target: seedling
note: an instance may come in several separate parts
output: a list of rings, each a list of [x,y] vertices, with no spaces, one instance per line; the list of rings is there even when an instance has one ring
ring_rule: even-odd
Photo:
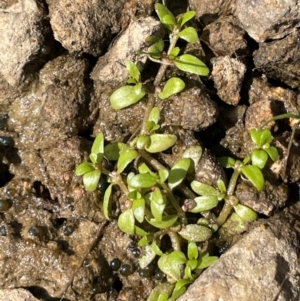
[[[259,192],[264,188],[264,179],[262,170],[266,165],[268,159],[276,160],[278,156],[277,149],[271,146],[272,136],[268,130],[254,130],[250,133],[255,146],[250,156],[240,160],[227,157],[220,158],[224,168],[233,168],[233,173],[227,187],[223,181],[219,180],[216,187],[195,181],[195,169],[202,155],[202,148],[196,145],[185,150],[181,158],[171,166],[163,165],[159,159],[159,154],[171,148],[177,141],[177,135],[163,132],[160,127],[160,111],[158,103],[163,104],[164,100],[184,90],[186,84],[180,77],[172,77],[163,82],[168,66],[174,66],[185,72],[205,76],[209,74],[209,69],[199,58],[183,52],[176,44],[179,38],[193,44],[198,40],[197,31],[192,27],[186,26],[188,21],[195,16],[195,12],[189,11],[176,18],[163,4],[155,3],[155,9],[160,20],[169,33],[169,48],[165,51],[165,44],[163,40],[153,36],[146,39],[152,44],[146,53],[151,60],[162,64],[149,90],[152,81],[147,79],[147,86],[142,82],[140,71],[132,61],[125,62],[129,77],[127,84],[114,91],[110,98],[111,105],[116,111],[133,105],[145,98],[147,104],[143,121],[136,133],[127,141],[118,141],[105,145],[104,133],[99,133],[93,144],[89,158],[91,162],[81,163],[76,169],[75,174],[83,177],[83,182],[86,189],[91,192],[96,190],[102,173],[106,175],[109,184],[104,193],[103,204],[103,214],[110,221],[116,214],[112,209],[115,201],[112,196],[115,191],[122,195],[116,207],[121,211],[117,218],[118,226],[122,231],[139,239],[138,244],[144,251],[138,262],[142,270],[158,256],[158,266],[168,279],[168,283],[159,284],[149,296],[148,301],[169,301],[177,299],[203,270],[217,260],[216,256],[211,256],[204,250],[204,246],[229,218],[238,218],[243,225],[257,218],[257,214],[252,209],[240,204],[235,192],[237,181],[242,175],[251,182]],[[163,241],[167,235],[172,245],[166,246]],[[108,170],[104,167],[107,160],[112,168]],[[220,214],[216,216],[218,209],[222,208]]]

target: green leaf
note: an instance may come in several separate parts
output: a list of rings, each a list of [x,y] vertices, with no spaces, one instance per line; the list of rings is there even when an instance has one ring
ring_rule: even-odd
[[[182,295],[186,290],[186,286],[194,282],[189,279],[179,279],[181,280],[177,281],[171,297],[171,298],[168,299],[168,301],[174,301]]]
[[[279,157],[277,148],[273,146],[269,146],[271,147],[265,148],[264,149],[268,154],[272,161],[274,161],[274,162],[278,160],[278,156]]]
[[[191,267],[188,265],[186,265],[184,271],[184,278],[187,278],[192,281],[193,280],[192,271]]]
[[[150,141],[150,137],[147,135],[139,135],[137,138],[136,145],[137,149],[144,149],[148,144],[149,146]]]
[[[240,204],[234,206],[234,210],[243,221],[250,222],[256,220],[258,217],[257,213],[255,211],[248,207],[244,205]]]
[[[138,165],[138,169],[139,173],[143,174],[144,173],[148,173],[153,174],[153,173],[149,167],[148,167],[146,163],[143,162]]]
[[[127,85],[121,87],[115,91],[114,91],[110,97],[110,101],[112,106],[115,110],[119,110],[127,107],[131,105],[136,103],[143,98],[146,93],[144,89],[140,87],[139,83],[138,85],[135,86]]]
[[[154,124],[158,124],[158,123],[160,119],[160,109],[157,107],[153,107],[149,115],[148,120],[149,121],[155,122],[154,123]]]
[[[91,153],[98,154],[104,154],[104,137],[103,133],[99,133],[95,139],[92,146]]]
[[[158,221],[154,219],[150,219],[150,220],[146,218],[147,222],[153,226],[157,228],[162,229],[168,228],[170,227],[177,221],[178,217],[177,215],[169,215],[167,216],[163,216],[161,221]]]
[[[159,98],[164,99],[165,99],[175,94],[180,92],[185,88],[185,84],[184,81],[179,78],[175,77],[171,77],[166,83],[163,89],[163,91],[158,94]]]
[[[147,173],[143,174],[138,174],[134,176],[129,180],[128,184],[133,188],[149,188],[153,187],[156,183],[158,179],[156,175],[154,174]]]
[[[159,177],[159,179],[160,183],[164,183],[167,179],[169,175],[169,171],[166,169],[161,169],[158,171]]]
[[[250,135],[252,140],[256,145],[258,147],[262,147],[264,144],[269,143],[267,144],[271,143],[272,139],[272,136],[270,130],[266,129],[262,130],[263,129],[253,129],[251,130],[250,131]]]
[[[91,153],[89,156],[90,159],[94,165],[101,163],[103,158],[103,154],[99,153],[95,154],[97,153]]]
[[[96,190],[98,185],[101,174],[100,170],[95,170],[88,172],[83,175],[83,182],[86,189],[91,192]]]
[[[188,247],[188,259],[198,259],[198,254],[199,256],[198,249],[197,245],[193,242],[189,242]]]
[[[155,10],[162,24],[165,25],[168,30],[172,31],[176,22],[174,15],[167,9],[167,7],[159,3],[156,3],[155,6]]]
[[[172,253],[168,254],[169,255],[164,254],[160,257],[158,261],[158,265],[161,271],[162,271],[172,279],[178,281],[181,279],[181,268],[182,266],[186,261],[187,260],[183,252],[179,251],[173,251]]]
[[[138,246],[146,246],[150,243],[151,239],[150,241],[150,236],[148,235],[143,236],[140,240],[139,239]],[[147,266],[147,265],[148,264],[144,265]],[[140,265],[141,267],[141,264]]]
[[[189,158],[193,160],[195,168],[197,166],[200,159],[201,159],[202,153],[202,147],[200,146],[192,146],[185,150],[182,156],[184,158]]]
[[[241,171],[245,176],[253,185],[258,191],[262,191],[264,188],[264,178],[262,173],[260,169],[256,166],[250,165],[245,165],[247,166],[242,166]]]
[[[133,149],[128,149],[126,150],[121,152],[117,163],[117,173],[120,174],[121,174],[128,165],[129,164],[135,159],[139,156],[139,152]]]
[[[160,189],[157,187],[156,186],[154,190],[150,195],[150,200],[160,205],[165,205],[166,203],[165,198],[162,194]]]
[[[151,209],[151,212],[155,220],[155,221],[160,222],[162,221],[163,217],[163,215],[162,217],[165,208],[165,204],[159,204],[154,201],[152,201],[150,205]]]
[[[132,205],[132,209],[134,214],[134,216],[139,223],[142,223],[144,221],[145,211],[145,200],[142,198],[141,198],[133,201]]]
[[[204,196],[197,197],[193,200],[196,202],[196,206],[188,211],[194,213],[202,212],[210,210],[213,208],[215,208],[218,204],[219,201],[217,196],[211,195],[208,195]]]
[[[234,168],[235,166],[236,161],[232,158],[227,156],[221,156],[223,157],[219,157],[218,159],[222,166],[222,167],[227,168]]]
[[[268,159],[268,155],[266,151],[258,149],[254,149],[251,154],[251,158],[252,164],[260,168],[261,169],[263,169],[265,165],[266,164]]]
[[[175,144],[177,140],[177,136],[172,134],[152,134],[150,137],[150,145],[147,147],[144,148],[150,153],[155,153],[162,152],[171,147]]]
[[[207,76],[209,74],[209,70],[207,66],[200,60],[194,56],[189,54],[183,54],[175,59],[174,62],[177,68],[183,71],[203,76]]]
[[[160,40],[156,42],[148,48],[148,55],[155,59],[160,59],[162,55],[162,52],[164,48],[164,44],[163,40],[160,39]]]
[[[175,285],[167,282],[157,285],[153,290],[152,290],[147,300],[148,301],[158,301],[159,297],[164,294],[168,296],[170,296],[173,290],[174,286]],[[165,301],[164,299],[163,301]]]
[[[187,22],[195,16],[195,11],[188,11],[181,16],[180,17],[178,20],[179,25],[180,23],[180,27],[181,27]]]
[[[104,157],[109,161],[117,161],[119,157],[119,144],[118,142],[114,142],[109,144],[104,147]]]
[[[169,56],[170,59],[172,60],[176,58],[180,52],[180,48],[178,47],[174,47],[170,53]]]
[[[196,192],[199,195],[212,196],[216,196],[218,195],[218,191],[213,187],[210,185],[199,182],[195,180],[194,179],[191,183],[191,187],[195,193]]]
[[[127,69],[130,75],[136,82],[137,83],[139,83],[141,79],[140,76],[140,72],[136,65],[133,62],[129,60],[125,62]]]
[[[209,256],[208,252],[207,254],[206,252],[203,257],[202,255],[200,259],[199,258],[199,263],[198,268],[201,269],[207,268],[207,267],[211,265],[218,260],[218,257],[214,256]]]
[[[182,158],[173,166],[169,173],[168,181],[168,185],[172,191],[176,186],[177,186],[181,184],[185,178],[188,170],[190,166],[191,160],[192,159],[186,158]]]
[[[207,227],[195,224],[189,224],[182,228],[182,230],[178,232],[183,238],[189,241],[196,242],[202,242],[208,240],[212,235],[212,230]]]
[[[133,235],[135,234],[135,221],[133,211],[132,209],[129,209],[121,213],[118,219],[118,226],[120,229],[122,231],[128,234]]]
[[[221,193],[226,193],[227,191],[226,186],[223,180],[219,179],[218,181],[217,179],[217,183],[218,189],[219,189]]]
[[[143,236],[148,235],[148,232],[147,232],[139,227],[137,226],[135,226],[135,234],[139,236]]]
[[[146,245],[144,245],[143,252],[144,250],[142,257],[139,258],[139,264],[141,268],[142,269],[143,269],[151,263],[156,256],[156,254],[153,250],[151,246],[148,244]],[[141,246],[139,241],[138,245]],[[144,240],[144,237],[143,238]],[[149,241],[148,242],[149,244]]]
[[[193,27],[187,27],[178,33],[178,36],[183,39],[190,43],[196,43],[198,40],[198,35],[196,31]]]
[[[96,169],[95,168],[91,163],[87,162],[84,162],[82,163],[78,166],[77,167],[75,171],[75,174],[78,176],[80,176],[84,174],[92,171]]]
[[[156,255],[161,256],[163,255],[163,253],[160,249],[156,242],[157,241],[153,241],[151,245],[152,248]]]
[[[110,220],[110,217],[109,217],[111,210],[111,203],[110,198],[112,190],[112,188],[113,184],[110,184],[105,191],[103,201],[103,213],[106,219],[109,220]]]

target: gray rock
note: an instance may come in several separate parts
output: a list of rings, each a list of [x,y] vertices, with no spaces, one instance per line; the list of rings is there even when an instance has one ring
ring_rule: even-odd
[[[225,102],[231,105],[237,105],[241,99],[240,92],[246,70],[246,66],[241,62],[237,59],[227,56],[223,56],[225,57],[221,57],[213,58],[211,61],[213,65],[212,75],[214,82],[215,88],[216,86],[218,96]]]
[[[300,231],[299,222],[295,220],[295,216],[299,216],[300,202],[289,209],[280,214],[276,215],[266,222],[257,223],[258,225],[247,234],[230,249],[213,265],[201,274],[199,278],[190,287],[184,295],[180,297],[177,301],[199,301],[203,300],[208,301],[232,300],[255,301],[267,300],[288,301],[297,301],[300,297],[300,280],[299,276],[300,268],[298,259],[299,251],[299,237]]]
[[[239,20],[243,27],[252,38],[258,42],[263,42],[270,39],[279,39],[284,37],[294,31],[298,27],[300,27],[300,2],[296,0],[279,1],[265,0],[255,0],[251,1],[245,0],[237,0],[235,15]]]
[[[300,87],[300,42],[299,44],[300,37],[299,29],[298,32],[295,27],[292,33],[282,39],[275,41],[263,43],[260,43],[259,48],[254,54],[254,62],[257,68],[266,74],[269,78],[274,78],[281,81],[294,88]],[[300,7],[298,9],[300,12]]]
[[[206,25],[214,21],[218,18],[218,16],[225,14],[230,14],[233,10],[234,12],[236,0],[212,0],[206,1],[190,0],[189,3],[191,7],[191,9],[196,11],[196,17],[198,18]]]
[[[145,40],[148,36],[154,36],[163,37],[164,31],[160,22],[151,17],[145,17],[147,18],[142,18],[130,24],[124,33],[120,36],[107,54],[99,59],[92,73],[91,78],[95,81],[99,81],[103,83],[109,83],[117,86],[124,82],[128,77],[128,72],[124,63],[127,60],[131,60],[135,62],[141,70],[148,57],[137,52],[142,50],[147,51],[145,48],[147,44]]]
[[[1,38],[0,49],[0,72],[7,82],[12,86],[17,85],[24,80],[24,73],[25,69],[31,68],[38,56],[39,50],[41,48],[44,41],[43,27],[42,22],[44,16],[44,12],[41,5],[39,5],[33,0],[24,0],[15,3],[10,6],[0,10],[0,34]]]
[[[63,1],[49,0],[49,13],[50,21],[54,34],[55,39],[59,41],[63,46],[71,52],[85,52],[95,56],[98,56],[103,53],[109,42],[112,34],[120,30],[122,20],[123,19],[117,16],[122,16],[122,10],[126,1],[115,1],[109,0],[93,1],[65,0]]]
[[[38,301],[31,293],[24,289],[20,288],[18,289],[4,289],[0,290],[0,301]]]
[[[245,32],[239,25],[238,20],[234,16],[230,15],[231,16],[222,16],[212,23],[206,26],[203,30],[201,35],[201,39],[205,41],[209,44],[210,49],[217,55],[221,55],[223,56],[228,55],[230,56],[234,54],[243,55],[248,54],[249,50],[247,46],[247,42],[245,39]]]

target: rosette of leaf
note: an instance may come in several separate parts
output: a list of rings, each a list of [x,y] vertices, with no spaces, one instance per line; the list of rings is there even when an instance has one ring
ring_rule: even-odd
[[[173,146],[177,140],[177,136],[173,134],[167,134],[155,133],[160,127],[159,123],[160,117],[160,111],[157,106],[152,109],[146,122],[146,127],[147,133],[139,135],[134,141],[133,144],[135,143],[138,149],[144,149],[150,153],[157,153],[162,152]]]
[[[75,173],[78,176],[83,176],[83,181],[85,188],[89,191],[95,191],[97,188],[101,174],[102,163],[104,152],[104,138],[103,133],[99,133],[101,134],[98,134],[92,146],[91,153],[89,156],[91,162],[84,162],[82,163],[76,168]]]
[[[218,258],[214,256],[210,256],[207,252],[199,255],[198,246],[193,242],[189,242],[187,248],[187,256],[181,251],[174,251],[170,253],[162,254],[158,261],[158,265],[161,270],[166,274],[170,283],[167,291],[164,284],[157,286],[151,293],[147,301],[162,300],[175,300],[183,294],[186,290],[187,286],[193,282],[196,277],[200,274],[203,269],[209,266],[215,262]],[[171,283],[175,283],[175,285],[171,286]]]
[[[266,129],[262,130],[263,129],[252,129],[251,131],[250,129],[250,134],[251,138],[255,145],[255,149],[252,151],[251,155],[251,159],[252,165],[254,165],[262,169],[264,168],[269,158],[273,161],[276,161],[278,158],[278,151],[276,147],[272,146],[271,145],[272,140],[273,138],[271,134],[270,130]]]
[[[148,48],[148,55],[151,60],[165,64],[175,64],[177,68],[183,71],[203,76],[207,76],[209,74],[209,70],[205,64],[201,60],[194,56],[189,54],[184,54],[180,55],[180,48],[176,46],[176,41],[180,38],[190,43],[194,43],[198,41],[198,35],[195,29],[190,26],[183,28],[185,24],[195,16],[195,11],[189,11],[175,18],[173,14],[169,11],[165,5],[156,2],[155,9],[157,14],[162,24],[166,27],[170,34],[170,39],[171,45],[165,57],[164,51],[164,40],[153,37],[148,38],[148,41],[155,42]]]

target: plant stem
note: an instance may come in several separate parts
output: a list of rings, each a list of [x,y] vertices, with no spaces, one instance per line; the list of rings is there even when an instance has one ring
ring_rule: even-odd
[[[171,34],[170,43],[167,53],[167,58],[164,58],[162,59],[163,63],[162,63],[156,76],[153,84],[155,85],[153,86],[159,86],[164,76],[169,65],[168,63],[169,61],[169,56],[172,51],[176,45],[178,38],[179,40],[178,33],[179,31],[176,27]]]
[[[225,202],[223,207],[217,219],[217,224],[220,226],[224,224],[227,219],[233,208],[232,204],[226,201],[226,199],[230,199],[230,196],[233,196],[236,186],[238,178],[240,175],[240,166],[237,166],[234,170],[234,171],[230,179],[227,191],[227,196],[229,196],[229,198],[224,197]]]
[[[141,130],[140,133],[143,134],[148,134],[147,124],[146,123],[149,118],[150,113],[155,104],[155,99],[154,95],[149,93],[149,99],[147,105],[147,106],[144,113],[144,117]]]
[[[146,151],[142,149],[143,150],[139,150],[140,155],[142,156],[145,161],[149,164],[157,171],[161,170],[162,169],[168,169],[165,166],[160,163],[147,152]]]

